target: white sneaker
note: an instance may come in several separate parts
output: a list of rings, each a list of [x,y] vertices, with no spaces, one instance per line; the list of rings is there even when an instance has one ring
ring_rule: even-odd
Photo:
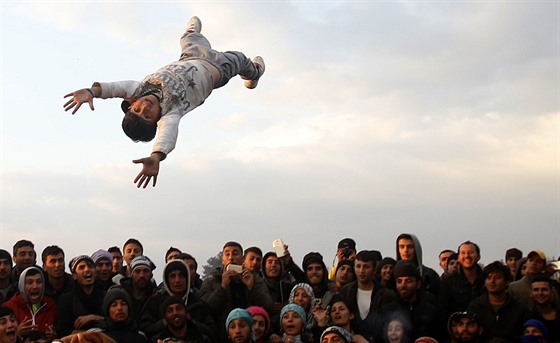
[[[265,65],[264,61],[261,56],[256,56],[252,61],[253,63],[256,67],[259,73],[257,78],[253,80],[245,80],[245,87],[249,89],[253,89],[257,87],[259,79],[264,74],[265,70]]]
[[[197,16],[192,16],[187,24],[187,27],[186,32],[191,33],[195,33],[193,32],[200,33],[201,31],[202,25],[200,20]]]

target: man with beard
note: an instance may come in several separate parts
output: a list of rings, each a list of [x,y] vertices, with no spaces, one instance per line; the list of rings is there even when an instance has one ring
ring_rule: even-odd
[[[160,308],[161,304],[170,296],[176,296],[181,298],[187,309],[188,317],[196,325],[200,332],[206,335],[210,338],[214,338],[216,328],[209,307],[199,297],[197,293],[190,292],[190,274],[188,266],[183,260],[177,259],[168,262],[164,268],[163,273],[163,288],[148,299],[144,308],[140,314],[138,320],[139,327],[148,337],[152,337],[163,330],[165,326],[165,321]]]
[[[274,312],[270,314],[279,314],[283,306],[287,303],[291,290],[295,284],[302,281],[304,277],[304,273],[293,261],[288,251],[285,256],[278,258],[275,252],[267,252],[262,259],[262,267],[261,269],[264,281],[271,297],[274,303]]]
[[[436,297],[438,296],[440,288],[440,276],[431,268],[423,264],[423,259],[422,248],[419,240],[414,234],[403,233],[398,236],[396,240],[396,261],[407,260],[413,263],[417,267],[422,280],[422,286],[425,291],[434,296],[430,299],[437,303]]]
[[[42,253],[43,271],[44,269],[46,275],[45,290],[45,294],[51,297],[56,301],[61,294],[70,292],[74,286],[74,281],[71,275],[65,272],[65,255],[63,250],[59,247],[55,245],[45,247]]]
[[[31,241],[27,240],[20,240],[14,244],[13,249],[13,261],[15,265],[12,270],[11,278],[13,283],[16,284],[19,282],[19,277],[22,272],[28,267],[36,265],[36,253],[34,249],[34,245]]]
[[[451,337],[451,343],[476,343],[481,342],[480,336],[482,333],[483,329],[477,321],[475,313],[469,312],[456,312],[450,316],[448,323],[448,330]]]
[[[100,323],[104,318],[102,307],[105,291],[101,288],[95,285],[95,269],[93,261],[88,255],[80,255],[73,258],[69,263],[69,268],[76,285],[73,290],[60,296],[57,302],[57,309],[56,328],[57,334],[61,337],[65,336],[75,331],[80,331],[87,330],[94,327],[99,327]]]
[[[444,311],[445,317],[449,317],[453,312],[462,312],[466,310],[469,303],[477,297],[485,293],[483,273],[478,263],[480,259],[480,250],[477,244],[467,240],[458,247],[458,257],[459,267],[456,272],[443,279],[440,295],[441,306]]]
[[[105,250],[101,249],[93,253],[91,256],[95,266],[96,276],[96,284],[101,287],[106,291],[111,287],[116,285],[112,280],[112,261],[113,257],[112,254]]]
[[[189,318],[183,299],[177,296],[173,295],[166,298],[161,307],[162,316],[165,320],[165,326],[163,330],[151,338],[151,342],[155,343],[168,339],[188,343],[206,343],[211,341],[208,337],[200,332],[197,327]]]
[[[12,258],[8,251],[0,249],[0,304],[1,304],[10,299],[17,291],[17,284],[12,282],[11,277],[12,268],[13,264]]]
[[[506,291],[512,279],[509,268],[499,261],[495,261],[484,268],[483,271],[487,293],[473,300],[469,305],[468,310],[475,313],[481,326],[483,327],[482,340],[487,341],[493,338],[499,338],[504,339],[510,342],[516,337],[522,334],[522,325],[529,317],[528,308]]]
[[[150,297],[155,294],[156,288],[152,279],[155,266],[147,256],[138,256],[133,259],[131,263],[131,277],[121,279],[120,285],[129,296],[130,302],[129,317],[134,321],[138,321],[142,310]]]

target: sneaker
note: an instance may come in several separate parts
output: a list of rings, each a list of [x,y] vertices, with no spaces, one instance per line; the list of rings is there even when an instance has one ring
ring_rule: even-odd
[[[257,78],[253,80],[245,80],[245,87],[249,89],[253,89],[257,87],[258,83],[258,81],[265,71],[265,66],[264,61],[261,56],[256,56],[252,61],[255,66],[259,72]]]
[[[194,16],[192,17],[191,17],[187,25],[187,27],[186,32],[191,33],[195,33],[193,32],[200,33],[201,31],[202,25],[200,20],[198,17]]]

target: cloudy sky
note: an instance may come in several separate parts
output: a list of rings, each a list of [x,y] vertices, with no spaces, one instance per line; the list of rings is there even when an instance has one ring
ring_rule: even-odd
[[[396,236],[404,232],[416,234],[422,243],[425,263],[437,269],[437,253],[469,239],[481,245],[483,263],[503,258],[505,250],[515,245],[526,253],[538,247],[551,257],[560,255],[560,113],[559,1],[284,1],[93,2],[3,1],[1,5],[1,180],[0,247],[10,251],[17,239],[31,239],[40,253],[46,245],[57,244],[66,251],[67,258],[124,243],[131,236],[143,241],[146,254],[162,266],[164,251],[171,245],[193,254],[201,265],[230,239],[271,251],[273,239],[284,239],[298,263],[308,251],[320,251],[330,266],[339,240],[348,236],[358,241],[358,249],[376,249],[394,258]],[[257,89],[247,91],[239,77],[212,93],[205,103],[182,119],[177,147],[162,164],[157,187],[138,190],[132,181],[141,168],[130,161],[150,154],[151,144],[134,144],[121,132],[120,100],[95,100],[95,112],[84,106],[74,117],[63,110],[63,95],[97,81],[137,80],[179,57],[179,38],[192,14],[202,18],[203,32],[217,50],[240,50],[250,56],[263,55],[267,70]]]

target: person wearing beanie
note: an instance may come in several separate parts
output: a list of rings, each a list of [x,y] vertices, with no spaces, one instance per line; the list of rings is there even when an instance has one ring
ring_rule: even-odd
[[[328,279],[328,271],[321,254],[317,252],[310,252],[304,256],[302,265],[305,276],[304,282],[310,285],[313,289],[316,298],[319,299],[323,297],[327,291],[334,292],[334,282],[330,282]]]
[[[270,319],[268,312],[263,308],[258,306],[251,306],[246,309],[252,316],[252,327],[255,343],[265,343],[271,326]]]
[[[12,282],[11,275],[13,263],[12,258],[9,252],[0,248],[0,304],[1,304],[10,299],[17,291],[17,283]]]
[[[150,342],[155,343],[168,340],[172,342],[177,341],[189,343],[208,343],[212,342],[207,335],[202,334],[196,325],[188,318],[187,309],[183,299],[175,295],[171,295],[165,299],[160,309],[164,319],[165,327],[163,330],[151,338]]]
[[[423,264],[422,247],[418,238],[414,234],[404,233],[398,236],[396,240],[396,261],[407,260],[413,263],[417,267],[422,279],[422,286],[427,293],[434,295],[434,303],[437,303],[437,298],[439,294],[440,286],[440,277],[435,270]]]
[[[457,272],[458,268],[459,268],[458,255],[457,253],[453,253],[448,257],[447,262],[447,267],[445,276],[442,280],[453,274]]]
[[[104,325],[103,327],[104,333],[113,339],[117,342],[136,343],[147,343],[147,338],[136,329],[133,320],[129,317],[130,303],[130,299],[127,293],[123,290],[119,288],[113,288],[108,290],[103,301],[104,321]]]
[[[545,272],[546,262],[546,255],[540,250],[532,250],[527,256],[525,275],[520,280],[514,281],[509,285],[508,291],[516,297],[520,302],[528,307],[531,302],[530,296],[531,290],[531,282],[533,278]]]
[[[452,343],[476,343],[481,342],[481,336],[483,329],[478,321],[475,313],[466,311],[467,312],[454,312],[449,318],[447,324],[447,329]]]
[[[317,326],[317,322],[313,313],[315,306],[319,301],[318,299],[315,299],[314,293],[312,288],[309,284],[305,283],[297,283],[292,289],[288,301],[289,304],[295,304],[301,306],[306,314],[305,320],[306,322],[305,329],[306,333],[310,335],[315,333]],[[279,322],[279,317],[277,314],[274,318],[273,322]],[[280,331],[275,328],[275,332]]]
[[[396,260],[390,257],[385,257],[379,263],[376,268],[374,278],[379,283],[380,287],[388,288],[395,291],[394,287],[395,287],[393,276],[393,269],[396,263]]]
[[[131,262],[131,277],[125,277],[120,280],[120,286],[128,295],[130,299],[129,318],[136,322],[139,319],[140,315],[148,300],[156,291],[155,283],[152,278],[153,274],[152,272],[155,266],[148,257],[142,255],[134,258]]]
[[[17,333],[25,339],[32,331],[40,331],[46,334],[50,340],[54,339],[56,335],[54,328],[55,320],[57,312],[55,301],[51,298],[44,295],[44,278],[42,270],[39,267],[33,266],[25,269],[20,275],[20,279],[18,284],[19,292],[8,301],[1,305],[12,309],[19,324]]]
[[[288,341],[294,343],[311,342],[308,336],[304,334],[306,323],[306,315],[304,309],[300,306],[296,304],[286,304],[282,309],[280,313],[280,327],[282,335],[282,342]]]
[[[354,270],[354,260],[340,260],[337,265],[335,275],[335,285],[334,290],[338,293],[343,286],[349,283],[354,281],[356,278]]]
[[[438,256],[439,260],[439,264],[441,268],[443,271],[441,275],[440,274],[440,279],[442,279],[446,277],[447,271],[447,263],[449,256],[450,256],[455,253],[453,250],[449,249],[443,249]]]
[[[104,318],[102,307],[103,300],[105,296],[105,290],[95,284],[95,268],[93,260],[88,255],[79,255],[70,260],[68,265],[75,283],[73,290],[60,296],[57,302],[56,331],[60,337],[67,336],[75,330],[87,330],[95,327],[99,327]]]
[[[340,240],[337,246],[336,259],[336,263],[334,263],[328,275],[328,279],[331,281],[336,281],[336,270],[340,261],[345,260],[353,260],[357,251],[356,248],[356,244],[354,240],[350,238],[345,238]]]
[[[12,309],[1,305],[0,310],[0,342],[5,343],[19,343],[22,341],[17,332],[18,324],[14,313]]]
[[[442,338],[444,334],[443,329],[443,319],[439,310],[432,302],[427,300],[426,292],[422,286],[423,279],[417,266],[412,261],[406,260],[399,260],[394,267],[393,273],[396,284],[397,298],[390,303],[382,307],[383,318],[390,318],[394,316],[400,316],[410,323],[412,328],[411,337],[413,340],[426,336],[438,339]]]
[[[547,342],[550,337],[549,331],[546,327],[541,321],[534,319],[528,319],[523,325],[523,336],[530,336],[535,338],[538,337],[538,339],[534,340],[527,340],[530,342]],[[522,340],[522,342],[528,342],[523,340]]]
[[[486,293],[473,300],[468,306],[468,310],[475,313],[478,321],[483,328],[482,340],[487,341],[493,338],[501,338],[511,342],[517,336],[522,335],[522,324],[529,318],[530,314],[527,306],[523,304],[508,291],[508,287],[512,279],[509,268],[500,261],[494,261],[483,268],[483,276],[485,283]]]
[[[41,254],[43,270],[45,275],[45,295],[50,296],[53,300],[57,301],[59,296],[62,294],[70,292],[74,287],[74,281],[71,274],[65,272],[65,255],[63,250],[59,247],[55,245],[45,247]]]
[[[221,327],[224,325],[228,314],[235,308],[246,308],[250,306],[259,306],[264,308],[270,313],[274,313],[274,306],[273,301],[262,278],[256,278],[252,272],[242,266],[244,261],[243,250],[240,244],[233,241],[226,242],[222,249],[222,267],[218,269],[210,276],[205,278],[201,287],[200,292],[201,299],[209,306],[215,320],[216,326]],[[217,330],[217,340],[222,342],[227,340],[224,330]]]
[[[340,293],[347,301],[350,306],[350,311],[355,314],[354,322],[355,333],[361,335],[370,341],[379,333],[381,326],[376,328],[374,319],[377,318],[382,306],[389,303],[396,297],[393,291],[388,288],[382,288],[376,281],[374,277],[375,269],[378,261],[375,253],[369,250],[363,250],[357,253],[354,260],[354,268],[357,280],[342,287]]]
[[[225,327],[227,335],[229,342],[234,343],[248,343],[253,342],[252,323],[253,321],[251,313],[244,309],[236,308],[229,312],[225,322]]]
[[[320,343],[337,343],[341,342],[341,338],[343,343],[349,343],[353,342],[351,334],[345,329],[338,326],[330,326],[324,330],[320,337]],[[336,339],[335,337],[340,338]]]
[[[152,337],[163,331],[165,327],[165,321],[160,306],[168,297],[173,296],[179,297],[187,307],[187,311],[200,332],[213,340],[216,336],[216,325],[208,305],[201,300],[198,293],[194,293],[190,292],[190,271],[188,266],[182,259],[175,259],[168,262],[165,266],[163,270],[162,280],[163,286],[161,291],[154,294],[147,300],[142,312],[139,316],[138,323],[140,330],[144,332],[148,337]],[[150,263],[144,262],[140,263],[140,257],[136,257],[132,262],[133,276],[137,269],[146,267]]]
[[[506,264],[510,269],[513,278],[516,278],[515,277],[517,270],[517,264],[519,260],[523,257],[523,255],[522,251],[516,248],[511,248],[507,250],[506,251],[505,258],[505,262]]]
[[[96,274],[96,284],[101,287],[105,290],[107,290],[116,284],[112,281],[112,254],[105,250],[101,249],[94,252],[91,257],[94,263]]]

